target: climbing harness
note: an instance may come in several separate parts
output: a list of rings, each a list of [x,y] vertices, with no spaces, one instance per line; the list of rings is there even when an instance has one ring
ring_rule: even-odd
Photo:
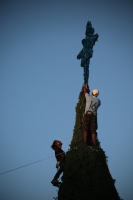
[[[56,164],[56,168],[59,169],[60,169],[60,166],[61,162],[57,162]]]

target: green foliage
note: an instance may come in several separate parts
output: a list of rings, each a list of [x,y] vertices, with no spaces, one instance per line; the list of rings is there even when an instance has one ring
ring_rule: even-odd
[[[80,93],[79,96],[79,102],[77,103],[76,110],[76,115],[75,124],[73,132],[73,136],[70,146],[71,150],[72,149],[76,147],[82,146],[84,142],[83,141],[82,123],[82,119],[85,109],[85,104],[86,102],[83,90],[83,88],[82,88]]]
[[[76,107],[76,117],[72,140],[70,145],[70,149],[66,155],[66,161],[64,174],[62,178],[62,183],[59,189],[58,194],[58,200],[121,200],[114,185],[115,180],[112,178],[107,165],[107,158],[104,151],[99,146],[95,147],[91,146],[84,147],[83,142],[83,136],[81,122],[82,124],[82,117],[84,112],[85,106],[85,98],[83,92],[83,87],[79,95],[79,101]]]
[[[93,29],[92,25],[90,21],[88,21],[86,26],[86,30],[85,35],[86,35],[85,39],[82,40],[83,49],[80,52],[77,56],[77,59],[81,59],[81,67],[85,68],[84,69],[84,83],[88,83],[89,74],[89,70],[90,58],[92,58],[93,52],[93,47],[99,36],[97,35],[99,34],[94,34],[94,27]]]
[[[83,86],[79,95],[79,99],[78,97],[79,101],[78,102],[75,111],[76,109],[76,115],[75,124],[73,132],[73,137],[70,145],[70,149],[75,149],[73,148],[79,147],[84,145],[83,135],[82,126],[82,119],[85,111],[85,107],[86,101],[85,96],[83,90]],[[90,140],[90,145],[92,145],[91,139],[91,135],[89,133],[88,138],[89,142]],[[99,146],[99,142],[97,138],[97,143]],[[88,90],[89,92],[89,88],[88,86]]]
[[[83,146],[76,149],[67,152],[66,166],[63,178],[63,182],[60,187],[58,195],[59,195],[58,199],[61,200],[94,200],[92,199],[101,200],[111,200],[120,199],[116,191],[114,186],[114,182],[109,171],[108,167],[106,163],[106,157],[103,150],[101,148],[97,147],[85,147]]]

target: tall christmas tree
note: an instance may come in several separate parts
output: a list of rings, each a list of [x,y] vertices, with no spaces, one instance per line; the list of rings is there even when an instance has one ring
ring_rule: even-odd
[[[60,186],[58,193],[58,200],[120,200],[120,198],[114,184],[115,184],[115,180],[111,177],[107,163],[107,158],[104,151],[102,149],[98,140],[97,141],[97,146],[93,146],[91,140],[91,136],[88,137],[89,146],[84,146],[82,127],[82,119],[84,112],[85,106],[85,102],[86,102],[82,88],[79,96],[79,100],[76,107],[76,117],[75,124],[73,132],[73,137],[71,142],[69,151],[66,154],[66,159],[65,170],[62,179],[62,183]],[[84,70],[84,83],[88,85],[90,59],[93,53],[93,47],[98,38],[98,34],[94,34],[94,30],[92,27],[91,22],[88,22],[86,26],[86,34],[85,32],[86,37],[82,40],[83,48],[76,58],[81,59],[81,66]]]

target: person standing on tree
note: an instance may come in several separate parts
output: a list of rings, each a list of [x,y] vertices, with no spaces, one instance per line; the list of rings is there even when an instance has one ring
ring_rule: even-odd
[[[96,146],[97,144],[96,140],[97,136],[97,132],[96,131],[98,127],[97,122],[97,112],[98,108],[101,104],[101,101],[96,97],[99,95],[99,91],[96,89],[95,88],[92,92],[92,95],[89,95],[89,91],[88,86],[87,84],[84,84],[83,88],[85,97],[86,99],[85,113],[82,120],[82,128],[84,136],[84,145],[87,146],[87,140],[89,131],[90,131],[92,139],[93,145]]]
[[[57,162],[56,167],[58,170],[53,179],[51,182],[53,185],[54,186],[59,186],[60,182],[59,183],[58,179],[60,175],[64,170],[64,166],[65,158],[66,157],[64,151],[60,148],[62,148],[62,142],[57,140],[54,140],[53,145],[52,143],[51,148],[55,151],[55,155]]]

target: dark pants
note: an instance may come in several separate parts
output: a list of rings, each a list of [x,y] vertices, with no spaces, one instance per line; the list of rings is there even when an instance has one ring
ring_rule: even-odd
[[[96,116],[93,114],[85,114],[82,119],[82,128],[83,132],[90,132],[91,134],[96,133],[96,131],[98,127],[97,120],[97,116]]]
[[[63,162],[61,162],[59,170],[57,172],[54,177],[56,179],[58,179],[60,175],[64,170],[64,167],[65,163]]]

